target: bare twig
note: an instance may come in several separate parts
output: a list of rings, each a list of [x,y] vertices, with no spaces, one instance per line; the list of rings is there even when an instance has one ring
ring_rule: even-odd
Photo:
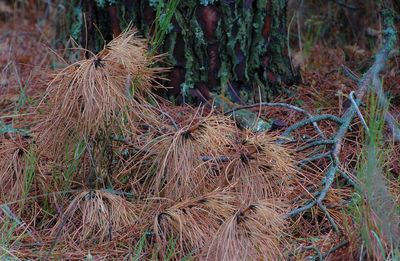
[[[343,178],[352,186],[357,189],[359,188],[359,183],[358,185],[357,180],[355,180],[348,175],[347,173],[340,169],[338,169],[338,172],[342,178]]]
[[[349,242],[350,241],[346,240],[341,242],[340,243],[329,250],[327,252],[323,253],[315,246],[309,246],[302,248],[305,250],[314,250],[316,253],[316,255],[308,257],[308,260],[317,260],[322,261],[329,255],[333,253],[339,249],[349,244]]]
[[[316,252],[316,257],[317,257],[319,261],[322,261],[323,260],[323,256],[320,250],[315,246],[308,246],[303,248],[305,249],[303,250],[312,250]],[[312,260],[314,260],[313,258]]]
[[[363,116],[362,115],[361,111],[360,111],[358,106],[355,100],[354,95],[354,91],[351,91],[349,95],[349,98],[352,103],[352,104],[356,110],[358,116],[362,124],[366,130],[369,136],[369,129],[365,121]]]
[[[179,128],[176,122],[172,116],[168,113],[164,111],[161,109],[157,108],[153,106],[150,108],[152,108],[156,110],[169,119],[173,125],[176,131],[180,130],[179,129]]]
[[[346,240],[344,241],[343,241],[338,244],[329,250],[327,252],[323,254],[323,258],[324,258],[333,253],[339,249],[349,244],[349,242],[350,241]]]
[[[360,79],[359,76],[354,73],[351,69],[346,66],[342,64],[341,67],[343,70],[345,75],[353,81],[357,83],[359,83]]]
[[[17,224],[17,225],[26,227],[26,230],[29,235],[30,236],[36,240],[38,239],[34,236],[34,235],[32,231],[26,223],[21,220],[21,219],[17,217],[9,207],[8,205],[1,205],[0,208],[5,215],[10,219]]]
[[[200,157],[202,161],[217,161],[226,162],[232,160],[227,156],[221,156],[217,157],[207,156],[202,156]]]

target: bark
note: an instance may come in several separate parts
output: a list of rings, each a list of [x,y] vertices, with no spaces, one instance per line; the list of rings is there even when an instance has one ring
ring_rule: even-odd
[[[185,0],[181,0],[171,22],[170,29],[163,43],[158,51],[168,53],[167,63],[173,66],[168,76],[169,80],[165,85],[173,87],[167,92],[169,96],[182,101],[198,102],[208,100],[214,93],[237,103],[249,103],[259,101],[259,96],[263,100],[269,100],[281,91],[284,84],[291,84],[298,80],[296,72],[292,70],[287,51],[286,0]],[[107,2],[104,7],[99,7],[96,1],[86,1],[82,9],[85,13],[88,35],[81,35],[82,43],[90,49],[102,48],[100,34],[92,25],[97,24],[105,40],[109,40],[130,22],[146,37],[151,37],[156,14],[157,6],[163,0],[124,0],[111,5]]]

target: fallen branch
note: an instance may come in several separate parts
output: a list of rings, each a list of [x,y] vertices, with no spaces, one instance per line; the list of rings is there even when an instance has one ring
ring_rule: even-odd
[[[367,132],[369,136],[369,128],[366,123],[363,116],[362,115],[361,111],[360,111],[358,106],[355,100],[354,93],[354,91],[350,91],[352,92],[349,95],[349,99],[354,107],[355,107],[356,111],[357,114],[363,126]]]
[[[352,179],[349,175],[342,170],[338,169],[338,172],[342,178],[343,178],[352,186],[358,190],[359,190],[360,187],[356,180]]]
[[[332,153],[330,152],[323,152],[325,153],[320,153],[304,159],[301,161],[300,161],[299,165],[302,166],[303,166],[311,162],[319,160],[324,158],[328,158],[328,159],[330,158]]]
[[[291,218],[305,211],[310,209],[316,205],[323,211],[334,229],[338,232],[338,228],[333,219],[328,212],[323,202],[332,184],[337,173],[340,173],[343,177],[343,172],[341,172],[339,167],[340,165],[339,156],[342,143],[346,135],[352,121],[357,114],[358,107],[371,85],[375,85],[380,82],[379,77],[379,73],[382,71],[389,56],[390,51],[394,48],[396,40],[396,32],[393,23],[393,13],[389,10],[383,10],[382,15],[386,28],[384,31],[384,45],[376,55],[374,63],[367,72],[361,79],[358,84],[358,88],[356,95],[355,105],[353,105],[346,110],[342,117],[338,119],[335,117],[329,117],[326,115],[315,116],[314,118],[302,121],[302,122],[292,125],[284,134],[289,138],[291,132],[308,124],[322,120],[333,120],[339,124],[339,128],[335,135],[330,139],[334,141],[331,152],[331,159],[332,161],[327,170],[322,183],[323,187],[317,198],[305,205],[289,212],[287,217]]]

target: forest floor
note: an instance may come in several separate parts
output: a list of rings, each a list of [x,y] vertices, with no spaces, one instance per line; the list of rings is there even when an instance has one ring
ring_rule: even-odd
[[[116,237],[87,245],[76,240],[78,233],[90,233],[79,220],[64,218],[74,201],[83,190],[80,181],[68,186],[68,192],[63,190],[65,184],[59,184],[53,174],[49,173],[47,162],[39,162],[39,156],[33,154],[24,134],[18,133],[17,129],[34,129],[37,123],[36,114],[55,71],[62,63],[58,56],[63,57],[64,50],[49,50],[53,35],[52,28],[41,27],[27,18],[18,22],[10,21],[0,25],[0,181],[7,182],[0,185],[10,187],[0,189],[0,259],[41,259],[52,258],[97,260],[102,259],[155,257],[147,247],[153,243],[145,242],[139,231],[129,227],[129,233],[116,232]],[[381,260],[400,254],[391,246],[389,234],[396,231],[387,231],[381,220],[397,223],[399,218],[400,188],[400,145],[392,141],[391,132],[387,128],[379,129],[376,146],[377,162],[374,166],[367,159],[365,131],[359,118],[355,118],[347,135],[340,154],[341,169],[352,180],[361,184],[371,182],[361,174],[372,165],[384,178],[382,184],[373,179],[372,184],[381,190],[357,190],[343,178],[336,178],[325,200],[328,211],[339,228],[339,233],[335,232],[324,212],[315,207],[309,211],[291,219],[286,229],[285,250],[280,250],[292,260],[318,260],[320,255],[328,260],[341,260],[358,259],[367,251],[382,255]],[[350,92],[357,89],[357,84],[345,75],[340,65],[344,65],[356,72],[363,71],[373,63],[373,52],[353,46],[331,48],[316,44],[301,69],[302,84],[287,87],[287,91],[273,101],[299,106],[314,115],[325,114],[342,115],[350,105],[346,99]],[[305,193],[305,187],[313,186],[318,188],[323,181],[324,172],[330,164],[327,159],[320,159],[306,165],[296,181],[303,184],[291,188],[290,196],[294,207],[306,204],[314,195]],[[400,115],[400,56],[394,52],[383,74],[383,89],[392,96],[390,111],[398,120]],[[302,115],[282,108],[256,107],[251,109],[267,121],[273,119],[277,126],[272,135],[279,135],[288,127],[302,119]],[[181,124],[185,122],[183,115],[197,114],[196,109],[176,106],[160,102],[160,106]],[[360,110],[371,129],[376,118],[372,117],[373,98],[369,97]],[[313,127],[306,127],[296,134],[302,141],[292,146],[299,147],[305,144],[307,139],[316,136]],[[367,193],[383,193],[386,198],[383,208],[377,208],[368,201]],[[328,137],[336,132],[335,123],[323,121],[319,126]],[[169,252],[185,246],[182,242],[163,252],[163,259],[173,259],[182,257]],[[313,155],[313,151],[294,153],[294,161],[299,161]],[[15,159],[21,157],[18,146],[23,146],[26,157],[23,163]],[[102,195],[118,202],[116,190]],[[55,228],[65,226],[73,230],[65,233]],[[44,190],[45,184],[52,184],[53,191]],[[33,174],[28,170],[30,166],[37,173]],[[17,190],[22,190],[17,197],[13,197]],[[32,176],[17,177],[18,173]],[[179,207],[168,205],[168,210]],[[154,217],[144,216],[150,219],[152,225]],[[130,218],[116,215],[120,219]],[[115,221],[115,227],[119,226],[119,221]],[[391,209],[390,204],[394,204],[395,210]],[[45,158],[50,162],[51,155]],[[193,237],[200,241],[202,237]]]

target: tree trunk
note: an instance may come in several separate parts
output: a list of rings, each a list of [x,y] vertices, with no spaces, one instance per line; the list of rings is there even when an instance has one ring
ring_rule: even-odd
[[[167,63],[172,66],[166,85],[172,87],[168,92],[169,97],[188,102],[203,102],[211,98],[213,93],[238,103],[250,103],[260,100],[269,100],[281,90],[283,85],[294,83],[298,78],[296,72],[292,69],[287,51],[286,0],[181,0],[174,14],[167,34],[158,52],[168,53]],[[157,11],[157,6],[164,0],[132,0],[118,1],[114,4],[105,1],[86,1],[81,7],[85,14],[86,24],[81,22],[82,33],[88,31],[88,36],[81,34],[81,44],[91,49],[98,49],[102,47],[102,36],[107,41],[111,39],[113,34],[117,34],[131,22],[145,36],[151,38]],[[101,7],[98,2],[104,2]],[[94,27],[98,25],[99,30]]]

